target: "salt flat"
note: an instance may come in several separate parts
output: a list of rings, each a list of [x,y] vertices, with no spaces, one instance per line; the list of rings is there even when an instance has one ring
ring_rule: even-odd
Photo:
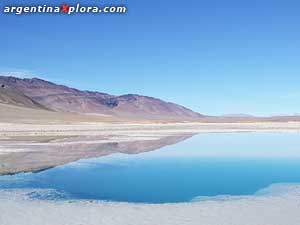
[[[300,225],[300,186],[295,184],[287,185],[274,185],[253,196],[243,196],[219,200],[211,200],[199,202],[171,204],[137,204],[105,202],[69,201],[51,201],[29,200],[25,196],[33,190],[13,191],[1,191],[0,196],[0,224],[7,225],[82,225],[130,225],[134,224],[145,225],[151,225],[155,224],[166,225],[197,225],[201,224],[210,225]]]

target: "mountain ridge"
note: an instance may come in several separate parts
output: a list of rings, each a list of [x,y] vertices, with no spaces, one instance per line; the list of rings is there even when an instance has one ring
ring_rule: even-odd
[[[197,120],[204,117],[203,115],[175,103],[167,102],[157,98],[134,94],[126,94],[118,96],[95,91],[81,90],[58,84],[38,78],[20,78],[9,76],[0,76],[0,86],[3,86],[7,89],[13,90],[20,93],[45,108],[51,110],[61,112],[68,112],[86,114],[102,114],[121,118],[154,120]]]

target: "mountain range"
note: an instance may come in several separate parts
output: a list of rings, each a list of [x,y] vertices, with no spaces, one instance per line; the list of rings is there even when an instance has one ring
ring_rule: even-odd
[[[37,78],[20,78],[9,76],[0,76],[0,113],[1,121],[12,121],[17,118],[22,120],[27,119],[35,121],[46,117],[49,121],[64,120],[76,120],[84,118],[85,121],[122,121],[126,120],[135,121],[160,121],[191,122],[195,121],[202,122],[260,122],[272,121],[277,122],[300,121],[300,116],[296,115],[287,116],[257,117],[246,114],[230,114],[219,116],[207,116],[193,111],[183,106],[151,97],[134,94],[129,94],[118,96],[95,91],[84,91],[51,82]]]
[[[136,120],[161,120],[184,121],[191,121],[198,120],[204,117],[203,115],[184,107],[174,103],[164,101],[156,98],[133,94],[128,94],[119,96],[93,91],[83,91],[37,78],[27,79],[29,78],[23,78],[0,76],[0,103],[4,104],[49,111],[60,112],[78,113],[78,114],[106,116],[117,118]]]

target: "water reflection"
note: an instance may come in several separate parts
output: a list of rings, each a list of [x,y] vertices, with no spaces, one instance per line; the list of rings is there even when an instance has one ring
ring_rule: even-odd
[[[22,172],[36,172],[75,161],[81,159],[99,157],[109,155],[113,153],[118,153],[135,154],[159,149],[168,145],[172,145],[187,139],[194,135],[189,134],[187,135],[177,135],[161,137],[140,137],[141,140],[130,141],[130,136],[128,139],[121,142],[115,141],[106,141],[104,136],[99,137],[95,136],[89,137],[78,137],[66,138],[62,140],[53,140],[44,143],[40,142],[35,142],[30,144],[20,143],[9,145],[10,148],[20,149],[21,152],[15,152],[8,154],[0,154],[0,175],[11,174]],[[28,151],[22,152],[22,148],[31,149]]]

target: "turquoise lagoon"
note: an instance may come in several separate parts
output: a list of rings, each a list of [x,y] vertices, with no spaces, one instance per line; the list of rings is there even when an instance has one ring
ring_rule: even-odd
[[[81,160],[36,173],[22,173],[14,175],[0,177],[0,189],[4,190],[17,189],[30,189],[29,197],[35,199],[76,200],[98,200],[141,203],[166,203],[189,202],[204,197],[254,195],[257,191],[277,183],[300,183],[300,134],[294,133],[214,133],[212,134],[198,134],[176,144],[166,146],[156,150],[132,155],[118,154],[97,158]],[[47,194],[40,194],[40,190],[53,190]]]

